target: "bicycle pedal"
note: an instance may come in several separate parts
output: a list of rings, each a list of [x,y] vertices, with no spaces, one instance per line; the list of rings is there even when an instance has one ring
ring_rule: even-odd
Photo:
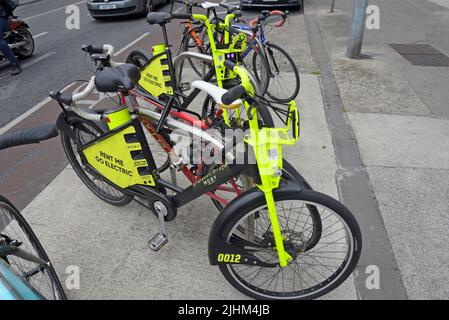
[[[185,83],[181,83],[179,86],[179,90],[183,92],[183,91],[187,91],[190,90],[191,86],[190,88],[190,83],[186,83],[188,82]]]
[[[160,233],[158,233],[149,241],[149,245],[150,249],[154,251],[158,251],[168,242],[168,238],[164,235]]]

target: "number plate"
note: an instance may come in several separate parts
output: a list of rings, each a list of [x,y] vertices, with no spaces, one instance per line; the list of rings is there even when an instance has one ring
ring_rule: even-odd
[[[116,4],[102,4],[104,5],[99,5],[99,10],[108,10],[115,9],[117,8]]]

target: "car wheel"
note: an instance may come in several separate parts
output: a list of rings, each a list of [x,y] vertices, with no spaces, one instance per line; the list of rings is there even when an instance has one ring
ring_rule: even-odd
[[[142,15],[145,16],[149,13],[153,11],[153,1],[151,0],[144,0],[143,3],[143,8]]]

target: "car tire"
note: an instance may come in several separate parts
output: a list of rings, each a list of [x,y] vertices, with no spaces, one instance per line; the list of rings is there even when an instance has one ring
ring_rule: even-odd
[[[148,13],[152,12],[153,10],[152,0],[143,0],[143,5],[142,3],[143,9],[143,10],[141,14],[142,16],[146,17]]]

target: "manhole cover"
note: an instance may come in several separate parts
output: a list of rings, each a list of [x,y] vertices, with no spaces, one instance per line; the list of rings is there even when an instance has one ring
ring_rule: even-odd
[[[412,64],[418,66],[449,67],[449,57],[444,54],[430,45],[424,44],[390,44],[390,46]]]

